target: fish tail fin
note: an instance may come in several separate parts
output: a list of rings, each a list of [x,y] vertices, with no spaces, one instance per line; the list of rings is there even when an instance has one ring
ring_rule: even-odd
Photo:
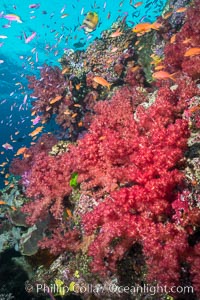
[[[170,75],[170,79],[174,81],[175,83],[176,81],[176,76],[178,72],[176,72]]]
[[[111,82],[108,86],[108,90],[110,90],[110,89],[112,85],[112,84]]]
[[[155,22],[151,25],[151,28],[155,30],[159,30],[159,28],[163,25],[161,23]]]

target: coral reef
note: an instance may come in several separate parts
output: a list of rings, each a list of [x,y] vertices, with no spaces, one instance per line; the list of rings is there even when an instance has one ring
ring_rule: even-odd
[[[43,257],[40,251],[48,254],[52,263],[48,269],[43,265],[32,278],[33,283],[37,283],[38,279],[48,285],[56,282],[61,296],[61,286],[69,286],[66,296],[76,288],[75,294],[81,295],[82,299],[140,299],[167,299],[171,296],[175,299],[198,299],[200,294],[200,281],[198,270],[200,259],[200,204],[199,145],[200,111],[199,106],[200,88],[199,57],[198,50],[186,55],[191,48],[198,49],[199,43],[199,0],[196,0],[181,16],[175,11],[181,8],[181,0],[177,2],[168,18],[165,13],[159,20],[162,24],[159,29],[138,36],[123,22],[116,22],[111,29],[103,32],[101,38],[94,41],[85,52],[67,50],[61,60],[62,69],[45,66],[41,69],[41,79],[29,78],[30,86],[34,91],[33,111],[38,114],[42,114],[45,121],[55,115],[56,122],[63,127],[66,140],[59,141],[51,135],[44,135],[23,154],[23,158],[14,160],[10,169],[13,174],[21,176],[20,184],[24,199],[17,207],[17,212],[8,215],[13,225],[26,224],[24,231],[15,243],[24,255]],[[117,286],[138,285],[143,287],[147,284],[165,286],[168,292],[152,295],[111,293],[108,287],[113,284]],[[194,288],[194,293],[182,294],[169,289],[180,286]],[[93,284],[97,289],[81,294],[80,287]],[[152,73],[161,69],[159,78],[152,80]],[[8,224],[8,216],[3,212],[2,221],[4,226]],[[105,288],[103,292],[98,290],[98,286]]]

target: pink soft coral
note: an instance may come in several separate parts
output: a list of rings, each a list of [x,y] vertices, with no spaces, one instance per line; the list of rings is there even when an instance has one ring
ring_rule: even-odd
[[[68,153],[56,157],[48,155],[43,152],[38,154],[31,169],[26,177],[28,184],[26,184],[26,196],[31,197],[35,200],[28,203],[23,206],[22,211],[28,214],[27,221],[33,225],[38,219],[45,218],[48,214],[48,208],[53,215],[57,219],[62,216],[63,210],[63,198],[71,192],[71,188],[69,184],[71,176],[72,170],[71,162]]]

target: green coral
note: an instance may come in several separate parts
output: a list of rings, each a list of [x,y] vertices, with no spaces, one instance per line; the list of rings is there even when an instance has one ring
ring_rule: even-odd
[[[75,172],[71,175],[70,184],[70,186],[74,188],[76,188],[78,185],[78,180],[77,182],[78,178],[78,174],[79,173]]]

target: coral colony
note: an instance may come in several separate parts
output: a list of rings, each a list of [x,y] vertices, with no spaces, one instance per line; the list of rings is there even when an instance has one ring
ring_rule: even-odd
[[[41,70],[41,78],[29,77],[29,86],[33,91],[33,115],[41,117],[37,120],[44,123],[53,117],[60,126],[61,137],[45,134],[33,145],[23,153],[23,157],[14,159],[10,168],[10,172],[21,177],[17,183],[24,200],[20,207],[9,215],[16,227],[23,217],[28,230],[36,226],[34,233],[37,243],[33,258],[39,261],[37,272],[31,280],[34,287],[38,281],[47,286],[57,285],[56,293],[63,296],[73,292],[85,299],[147,299],[143,293],[137,295],[115,292],[105,288],[114,282],[119,286],[160,286],[156,296],[149,292],[149,299],[199,299],[200,295],[200,193],[199,155],[200,105],[200,1],[196,0],[184,10],[181,6],[176,8],[179,13],[172,11],[171,15],[166,13],[158,19],[159,26],[131,28],[127,27],[124,21],[115,23],[111,29],[103,33],[101,39],[96,39],[86,51],[66,52],[60,60],[62,69],[45,65]],[[104,287],[102,294],[94,289],[87,291],[86,285],[99,285]],[[24,246],[24,255],[30,255],[30,250],[23,240],[18,241],[20,247]],[[29,232],[30,246],[34,244],[33,234]],[[188,286],[192,287],[186,296],[183,289]],[[85,294],[80,292],[80,286],[85,286]],[[182,286],[181,292],[173,288]],[[150,48],[145,46],[149,38]],[[63,286],[69,287],[62,293]],[[147,61],[142,64],[142,57]]]

